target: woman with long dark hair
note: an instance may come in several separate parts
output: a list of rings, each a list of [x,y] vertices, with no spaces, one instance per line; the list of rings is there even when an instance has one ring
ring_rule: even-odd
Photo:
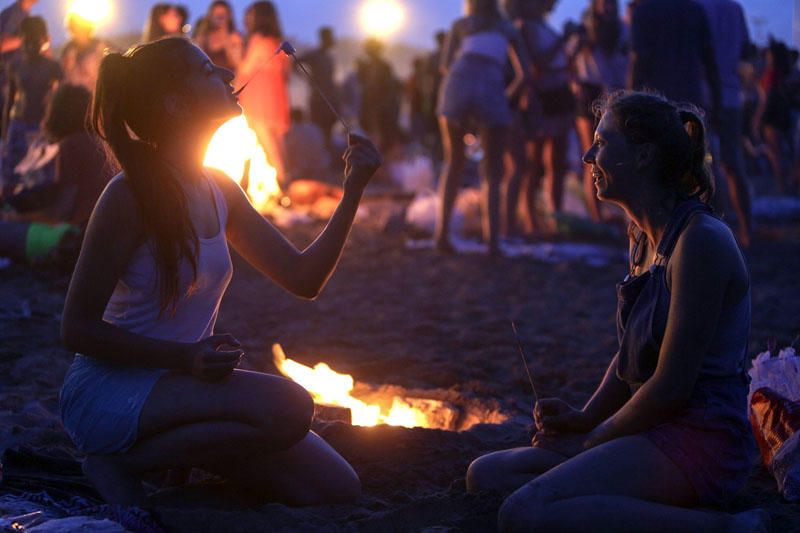
[[[143,43],[151,42],[169,36],[178,36],[183,35],[183,27],[185,22],[185,18],[182,14],[180,9],[177,5],[166,3],[158,3],[151,8],[146,27],[143,36]]]
[[[285,180],[285,169],[283,147],[283,138],[290,125],[290,108],[288,88],[288,79],[290,71],[289,58],[284,54],[275,55],[283,37],[282,31],[277,11],[273,3],[268,1],[258,1],[248,7],[245,16],[247,39],[244,57],[236,73],[238,83],[250,82],[247,90],[242,94],[241,103],[250,126],[255,131],[259,141],[266,152],[269,162],[276,168],[279,181]]]
[[[291,380],[235,368],[243,354],[238,339],[213,331],[220,302],[232,274],[229,244],[254,267],[296,296],[315,299],[335,269],[366,184],[380,164],[380,155],[367,139],[353,136],[345,157],[344,196],[326,228],[310,247],[300,252],[254,209],[237,183],[202,166],[205,148],[217,127],[240,112],[229,71],[215,66],[201,50],[184,38],[168,38],[135,48],[124,55],[110,54],[102,61],[92,113],[92,125],[107,143],[123,170],[107,187],[94,209],[68,293],[62,321],[62,340],[67,347],[79,352],[66,376],[61,395],[62,422],[80,450],[87,454],[83,470],[108,502],[135,505],[147,503],[140,476],[147,471],[200,467],[224,476],[266,498],[297,505],[350,501],[359,495],[360,485],[355,472],[338,454],[309,429],[314,407],[309,394]]]
[[[196,42],[206,53],[214,64],[232,71],[236,72],[243,56],[243,40],[236,28],[233,10],[229,2],[225,0],[216,0],[211,3],[203,20],[202,26],[195,37]]]
[[[497,0],[468,0],[465,4],[466,16],[456,21],[450,30],[443,53],[441,67],[445,76],[441,87],[438,112],[445,157],[440,180],[439,191],[441,206],[435,233],[436,248],[441,251],[453,251],[450,239],[450,220],[465,164],[464,137],[471,127],[477,127],[485,152],[481,167],[482,191],[483,237],[493,255],[499,253],[500,193],[506,137],[513,118],[508,99],[520,86],[526,77],[523,66],[528,64],[521,40],[513,25],[501,15]],[[516,77],[507,88],[505,81],[505,67],[510,60]]]
[[[711,509],[727,502],[744,486],[757,453],[747,415],[748,382],[745,371],[750,323],[750,282],[744,258],[729,227],[714,216],[709,204],[714,185],[706,164],[707,147],[704,124],[696,111],[651,94],[623,92],[611,95],[600,107],[600,121],[583,162],[591,166],[598,198],[621,206],[632,219],[630,273],[618,287],[617,325],[620,344],[597,390],[581,410],[558,399],[540,399],[533,410],[537,432],[530,447],[495,452],[477,459],[469,468],[466,482],[471,491],[494,489],[514,491],[499,511],[499,526],[502,531],[766,531],[760,510],[731,515]]]
[[[620,17],[617,0],[592,0],[585,21],[585,36],[580,40],[578,50],[573,60],[577,106],[575,122],[578,135],[584,152],[588,150],[593,141],[593,133],[596,119],[592,109],[592,103],[602,95],[625,88],[628,64],[625,26]],[[599,200],[597,198],[590,166],[585,166],[583,180],[585,199],[589,215],[596,222],[600,222],[602,217]]]

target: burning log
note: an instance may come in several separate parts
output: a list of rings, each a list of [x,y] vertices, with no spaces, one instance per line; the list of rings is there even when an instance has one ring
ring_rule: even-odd
[[[319,363],[312,368],[287,358],[279,344],[273,346],[274,363],[280,372],[297,382],[309,391],[317,404],[317,419],[330,421],[343,421],[343,410],[350,414],[349,424],[364,426],[374,426],[380,424],[408,427],[419,427],[458,431],[466,430],[479,423],[501,423],[508,418],[502,413],[497,402],[474,399],[452,390],[407,390],[397,386],[385,386],[374,388],[361,384],[357,385],[350,375],[338,373],[324,363]]]
[[[315,409],[314,418],[320,420],[331,422],[342,422],[348,424],[352,424],[352,411],[348,408],[334,405],[316,404],[315,402]]]

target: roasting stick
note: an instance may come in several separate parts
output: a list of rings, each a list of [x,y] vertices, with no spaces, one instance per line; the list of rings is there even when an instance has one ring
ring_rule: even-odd
[[[309,80],[314,88],[335,116],[343,126],[348,136],[350,135],[351,129],[334,107],[320,87],[315,79],[302,63],[296,56],[296,49],[287,41],[283,41],[275,53],[263,64],[268,63],[277,55],[282,52],[293,58],[296,64]],[[254,74],[239,90],[234,93],[237,97],[244,90],[263,66],[262,64]]]
[[[528,364],[526,358],[524,350],[514,321],[510,319],[511,326],[517,343],[518,349],[524,365],[529,381],[533,393],[534,401],[534,406],[538,401],[538,396]]]

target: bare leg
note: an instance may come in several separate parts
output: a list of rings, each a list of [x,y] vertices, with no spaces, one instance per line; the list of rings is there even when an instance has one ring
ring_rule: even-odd
[[[593,179],[591,166],[583,165],[583,188],[586,206],[591,219],[595,222],[602,222],[602,216],[599,201]],[[583,154],[592,146],[593,126],[590,120],[585,117],[576,117],[576,130],[580,140]]]
[[[518,218],[519,199],[522,179],[526,162],[525,149],[525,144],[522,131],[519,125],[515,125],[513,132],[508,139],[508,147],[505,154],[506,162],[507,166],[512,169],[507,179],[505,190],[504,217],[506,226],[505,233],[508,236],[516,236],[521,233]]]
[[[468,468],[466,480],[468,492],[495,491],[511,491],[516,490],[545,472],[564,462],[567,458],[551,451],[533,447],[522,447],[490,453],[480,457],[473,461]]]
[[[499,254],[500,198],[500,189],[503,173],[503,155],[507,133],[507,126],[485,128],[482,136],[484,140],[486,153],[482,165],[482,209],[483,215],[482,226],[483,240],[489,244],[489,251],[491,255]]]
[[[289,505],[302,506],[352,502],[357,499],[361,492],[360,482],[356,473],[346,461],[322,439],[313,432],[309,432],[304,439],[290,449],[270,454],[264,460],[254,461],[252,456],[243,456],[235,463],[221,466],[222,473],[241,486],[254,491],[265,500],[284,503]]]
[[[545,164],[548,170],[547,174],[548,178],[546,182],[546,195],[549,200],[551,212],[554,214],[560,212],[563,206],[563,198],[564,184],[567,168],[567,153],[568,140],[566,135],[560,135],[552,138],[546,143],[545,160]]]
[[[544,170],[542,161],[543,143],[542,139],[541,140],[529,141],[526,146],[527,160],[526,171],[524,175],[527,217],[530,231],[535,232],[539,230],[539,226],[536,207],[537,203],[537,198],[542,182]]]
[[[506,500],[499,512],[499,530],[504,531],[546,531],[551,532],[584,531],[624,533],[629,532],[657,532],[696,531],[721,532],[740,531],[747,524],[752,527],[752,517],[691,509],[698,501],[692,486],[667,456],[646,438],[637,435],[617,439],[582,453],[547,472],[514,493]]]
[[[434,237],[436,248],[441,251],[452,251],[452,245],[450,241],[450,222],[453,208],[461,182],[465,161],[463,138],[465,133],[463,127],[449,120],[445,117],[440,117],[440,126],[445,156],[439,186],[439,194],[441,206]]]
[[[259,476],[260,464],[272,461],[271,454],[293,448],[307,437],[313,410],[313,403],[307,393],[295,383],[275,376],[236,370],[231,376],[219,382],[203,382],[184,374],[169,373],[159,380],[148,398],[140,418],[138,440],[129,451],[117,455],[88,457],[85,472],[108,502],[141,506],[143,495],[138,477],[146,471],[197,466],[228,476],[232,467],[245,459],[250,462],[251,484],[269,485],[269,481]],[[342,482],[343,494],[352,495],[352,480],[339,478],[340,470],[335,463],[330,472],[332,482]],[[284,494],[287,501],[304,501],[304,495],[291,494],[288,489]]]
[[[763,132],[766,148],[766,155],[770,164],[771,168],[777,187],[779,193],[783,194],[786,188],[784,180],[781,149],[781,136],[779,131],[775,128],[771,126],[764,126]]]
[[[736,169],[723,163],[723,169],[728,185],[729,195],[738,220],[739,221],[737,234],[741,245],[745,248],[749,248],[752,228],[752,213],[751,196],[748,182],[746,177],[743,172],[744,168],[743,164]]]

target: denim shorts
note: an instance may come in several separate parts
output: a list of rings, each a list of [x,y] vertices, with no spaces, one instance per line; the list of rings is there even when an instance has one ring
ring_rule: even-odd
[[[437,114],[460,124],[474,123],[479,126],[489,127],[511,125],[513,117],[509,103],[505,95],[505,80],[503,68],[493,60],[476,55],[470,54],[458,58],[442,84]]]
[[[167,370],[122,367],[108,364],[91,357],[77,354],[65,378],[60,395],[60,408],[63,425],[79,450],[87,454],[109,454],[125,452],[137,441],[139,419],[146,400],[157,381]]]

